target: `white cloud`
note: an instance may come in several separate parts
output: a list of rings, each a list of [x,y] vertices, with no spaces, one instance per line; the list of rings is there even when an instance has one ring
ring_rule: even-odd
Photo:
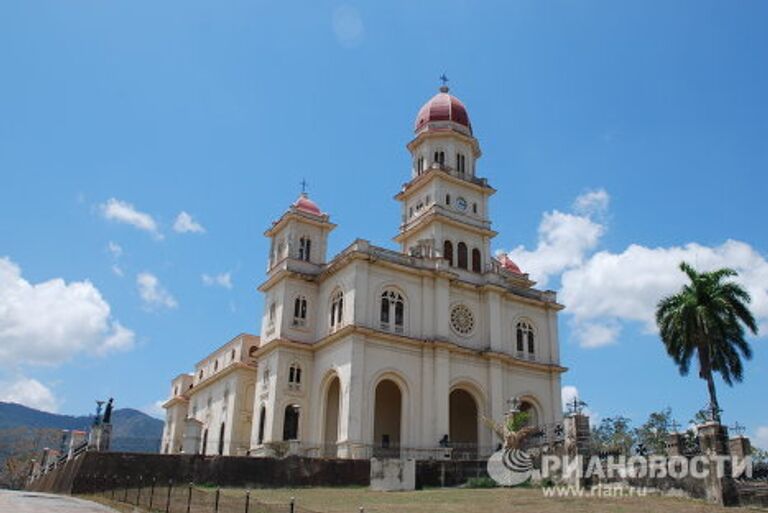
[[[181,233],[205,233],[205,228],[191,217],[191,215],[184,211],[183,211],[178,214],[173,226],[174,231]]]
[[[613,342],[618,334],[617,321],[633,321],[641,323],[646,332],[656,332],[654,316],[656,305],[662,297],[676,292],[688,279],[679,269],[679,262],[686,261],[703,271],[724,267],[734,268],[739,274],[737,279],[752,295],[751,310],[763,328],[768,324],[768,261],[749,245],[743,242],[729,240],[718,246],[708,246],[692,243],[682,246],[651,248],[633,244],[619,254],[603,250],[593,255],[582,265],[565,271],[561,278],[562,286],[561,299],[572,316],[577,336],[583,347],[596,347]]]
[[[100,346],[96,348],[96,354],[103,355],[116,351],[124,351],[132,348],[134,344],[135,334],[130,330],[121,325],[119,322],[115,321],[113,325],[113,329],[111,333],[103,342]]]
[[[604,219],[610,200],[609,194],[602,188],[581,194],[573,203],[574,213],[564,213],[556,210],[544,213],[540,224],[537,246],[533,251],[519,246],[509,253],[510,257],[543,288],[553,278],[560,277],[559,299],[566,306],[574,336],[583,347],[592,348],[605,346],[616,342],[626,322],[638,322],[648,334],[656,331],[654,316],[657,303],[663,297],[678,291],[688,278],[679,269],[680,261],[687,261],[703,272],[723,267],[731,267],[739,273],[737,280],[746,288],[752,297],[751,309],[757,319],[761,335],[768,335],[768,260],[747,243],[729,240],[718,246],[707,246],[695,243],[678,246],[652,248],[633,243],[621,252],[595,251],[606,229]]]
[[[55,412],[57,408],[58,403],[50,389],[35,379],[25,378],[21,378],[12,383],[3,383],[1,388],[0,397],[0,401],[10,402],[20,404],[37,409],[50,412]]]
[[[593,220],[591,216],[608,204],[609,196],[603,189],[597,192],[589,192],[577,198],[575,204],[580,208],[590,210],[579,215],[561,212],[556,210],[544,214],[538,229],[538,241],[536,249],[528,250],[520,245],[509,253],[510,258],[516,262],[524,272],[529,273],[532,279],[537,281],[539,287],[546,287],[550,278],[563,272],[564,270],[578,266],[582,263],[587,253],[596,247],[605,230],[603,225]]]
[[[201,278],[203,283],[207,286],[219,286],[228,289],[232,288],[231,278],[231,274],[228,272],[215,275],[202,274]]]
[[[343,5],[336,8],[333,13],[332,20],[332,26],[335,37],[343,46],[352,47],[358,45],[361,41],[364,35],[365,30],[361,15],[357,8],[347,5]]]
[[[123,248],[118,244],[111,241],[107,245],[107,250],[111,255],[114,262],[111,267],[114,274],[120,277],[124,277],[124,272],[122,268],[119,264],[119,260],[123,253]]]
[[[573,402],[574,399],[583,400],[577,387],[570,385],[566,385],[561,388],[561,395],[562,407],[565,412],[570,412],[568,405]],[[590,418],[590,424],[593,426],[599,424],[600,419],[600,415],[592,410],[587,406],[582,406],[582,413]]]
[[[599,215],[604,213],[609,206],[610,198],[609,194],[603,188],[596,190],[587,192],[577,197],[574,203],[573,208],[576,213],[584,215]]]
[[[111,317],[110,307],[93,284],[87,281],[66,283],[63,279],[57,278],[33,285],[23,278],[20,267],[7,258],[0,258],[0,363],[6,365],[30,364],[53,365],[63,363],[79,353],[102,354],[118,349],[124,350],[133,347],[134,334]]]
[[[113,257],[113,258],[118,259],[122,256],[123,252],[123,248],[118,244],[111,241],[109,241],[107,248],[109,252]]]
[[[141,409],[144,413],[151,416],[156,418],[165,419],[166,415],[166,411],[162,406],[167,400],[158,400],[151,404]]]
[[[176,308],[178,304],[174,297],[162,286],[156,276],[148,272],[144,272],[137,275],[137,284],[140,296],[144,304],[145,308],[152,310],[158,308]]]
[[[561,397],[563,408],[566,409],[568,404],[570,404],[575,398],[579,398],[579,392],[577,387],[568,385],[561,388]]]
[[[141,230],[149,232],[156,238],[161,239],[162,235],[159,231],[157,223],[149,214],[139,211],[131,204],[111,197],[105,204],[101,205],[101,210],[103,215],[106,219],[131,225]]]
[[[580,341],[582,347],[589,348],[596,348],[615,343],[621,331],[621,324],[615,321],[597,322],[580,321],[582,322],[574,322],[572,327],[575,338]]]
[[[753,444],[761,449],[768,450],[768,426],[761,426],[757,428],[756,433],[753,439]]]

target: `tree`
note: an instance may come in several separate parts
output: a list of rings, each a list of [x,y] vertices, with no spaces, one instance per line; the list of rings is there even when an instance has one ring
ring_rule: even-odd
[[[734,381],[741,382],[743,378],[742,358],[751,359],[752,351],[745,338],[745,327],[757,335],[757,324],[747,306],[752,299],[743,287],[727,278],[738,276],[734,270],[727,268],[701,273],[683,261],[679,267],[688,276],[690,283],[685,284],[678,293],[663,299],[657,304],[656,319],[662,340],[669,355],[677,365],[681,374],[687,376],[694,354],[698,362],[700,378],[706,381],[710,400],[710,420],[720,422],[720,411],[715,388],[714,373],[719,373],[726,384],[732,386]]]
[[[656,412],[652,412],[645,423],[635,430],[638,445],[641,444],[650,452],[654,454],[665,454],[667,440],[672,422],[672,413],[671,408],[667,407],[666,409]]]
[[[627,455],[631,453],[631,449],[637,442],[634,430],[631,427],[631,420],[622,416],[603,418],[599,426],[592,429],[592,448],[598,452],[618,453]]]

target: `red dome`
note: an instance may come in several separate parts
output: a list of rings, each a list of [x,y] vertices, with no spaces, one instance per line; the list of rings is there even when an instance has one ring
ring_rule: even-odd
[[[318,205],[307,196],[306,193],[302,193],[293,205],[293,207],[304,212],[314,215],[321,216],[322,213]]]
[[[501,264],[503,269],[516,274],[523,274],[523,273],[517,264],[506,254],[501,254],[498,258],[498,260]]]
[[[454,96],[448,94],[448,87],[444,86],[440,88],[440,92],[433,97],[420,109],[415,122],[415,131],[417,132],[423,128],[427,123],[438,121],[451,121],[465,127],[472,133],[472,128],[466,108],[460,100]]]

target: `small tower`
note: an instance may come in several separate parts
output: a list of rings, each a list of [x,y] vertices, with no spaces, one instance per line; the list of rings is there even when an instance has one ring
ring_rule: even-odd
[[[328,234],[335,228],[335,224],[330,223],[328,214],[322,212],[316,203],[309,198],[307,192],[302,192],[297,200],[289,207],[288,211],[265,232],[265,236],[271,238],[271,247],[268,262],[268,272],[286,259],[292,259],[318,265],[326,263],[327,241]]]
[[[474,136],[467,109],[459,99],[449,93],[449,88],[443,84],[437,94],[424,104],[417,114],[414,127],[415,137],[407,146],[412,156],[411,179],[395,197],[402,204],[402,223],[395,241],[400,244],[403,252],[425,256],[424,253],[443,257],[454,268],[477,273],[485,272],[491,260],[490,241],[496,234],[490,227],[488,199],[496,191],[476,175],[476,162],[481,155],[479,143]]]
[[[265,310],[262,325],[261,341],[266,342],[287,333],[290,338],[295,340],[312,339],[309,330],[312,311],[316,306],[316,285],[299,276],[310,276],[319,274],[327,260],[327,242],[329,233],[335,228],[327,213],[323,213],[317,204],[311,200],[306,192],[302,192],[299,197],[288,209],[264,234],[271,239],[270,253],[268,261],[267,280],[259,288],[265,295]]]

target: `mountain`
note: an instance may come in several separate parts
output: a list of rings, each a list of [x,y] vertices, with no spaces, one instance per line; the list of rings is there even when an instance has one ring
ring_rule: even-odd
[[[114,410],[112,416],[112,423],[113,429],[111,449],[115,451],[142,452],[158,452],[163,428],[163,422],[135,409],[126,408]],[[5,433],[18,432],[18,428],[24,428],[28,430],[88,430],[93,422],[93,415],[75,416],[55,414],[38,410],[14,403],[0,402],[0,434]]]

